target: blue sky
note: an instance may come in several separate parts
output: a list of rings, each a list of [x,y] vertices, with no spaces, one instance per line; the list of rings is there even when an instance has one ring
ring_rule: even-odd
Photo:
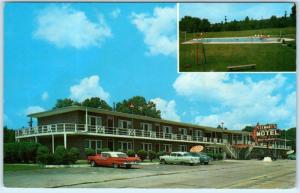
[[[117,3],[82,3],[64,4],[42,3],[6,3],[4,11],[4,124],[11,128],[27,127],[26,114],[51,109],[54,105],[57,99],[68,97],[80,101],[87,97],[96,96],[106,100],[110,105],[121,100],[137,95],[145,96],[147,100],[153,100],[162,112],[162,118],[212,126],[216,126],[223,121],[225,126],[231,129],[240,129],[246,125],[259,123],[278,123],[280,128],[288,128],[296,125],[296,109],[295,74],[237,74],[215,73],[177,73],[176,47],[177,43],[176,30],[176,4],[168,3],[121,4]]]
[[[218,23],[225,20],[224,19],[226,15],[228,21],[229,21],[238,20],[236,21],[244,20],[247,15],[249,18],[258,19],[267,19],[274,15],[278,17],[284,16],[286,10],[288,16],[291,12],[291,9],[294,3],[180,3],[180,10],[179,14],[181,18],[185,16],[191,16],[208,19],[212,23]]]

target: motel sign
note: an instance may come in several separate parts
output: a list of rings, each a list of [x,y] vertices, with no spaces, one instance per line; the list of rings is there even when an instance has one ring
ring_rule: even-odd
[[[277,129],[277,124],[268,124],[266,125],[257,125],[253,131],[252,135],[255,140],[256,141],[260,141],[269,140],[275,137],[280,135],[280,130]]]

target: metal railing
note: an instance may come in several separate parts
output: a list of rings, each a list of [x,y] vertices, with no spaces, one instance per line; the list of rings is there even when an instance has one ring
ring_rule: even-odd
[[[163,139],[180,141],[197,142],[201,142],[206,143],[227,145],[233,144],[237,144],[233,142],[229,142],[227,139],[204,137],[202,136],[186,135],[171,133],[160,132],[152,131],[145,131],[141,129],[126,128],[112,127],[99,126],[91,125],[80,124],[70,123],[58,123],[56,124],[42,125],[34,127],[17,130],[15,132],[16,139],[21,138],[41,135],[70,133],[81,134],[79,133],[86,134],[111,135],[139,137],[155,139]],[[291,149],[290,145],[285,147],[281,145],[276,145],[276,148]],[[250,141],[246,141],[245,144],[254,144]],[[232,147],[229,151],[235,151]],[[237,142],[242,144],[242,141]],[[234,155],[237,152],[233,152]],[[275,148],[275,145],[272,146]]]

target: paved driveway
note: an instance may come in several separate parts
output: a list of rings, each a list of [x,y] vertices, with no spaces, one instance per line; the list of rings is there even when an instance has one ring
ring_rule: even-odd
[[[234,160],[230,161],[221,161],[215,162],[211,165],[190,166],[178,165],[156,165],[138,166],[132,169],[117,169],[105,167],[70,168],[48,169],[41,169],[29,171],[8,172],[4,173],[4,183],[6,187],[51,187],[55,188],[62,187],[90,187],[113,188],[291,188],[295,187],[296,169],[296,161],[288,160],[278,160],[271,163],[266,163],[256,160],[246,160],[240,161]]]

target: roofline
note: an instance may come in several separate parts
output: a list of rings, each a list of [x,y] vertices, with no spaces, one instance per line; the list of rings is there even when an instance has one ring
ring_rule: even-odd
[[[103,109],[89,107],[79,106],[71,106],[67,107],[59,108],[41,112],[29,114],[27,115],[28,117],[37,118],[45,117],[55,115],[76,111],[85,111],[105,114],[110,115],[121,116],[129,118],[133,118],[138,119],[150,121],[162,123],[172,124],[185,126],[190,127],[194,127],[205,130],[214,132],[233,133],[245,133],[249,134],[250,132],[245,131],[233,130],[223,130],[216,128],[207,126],[203,126],[189,123],[180,122],[169,120],[162,119],[139,115],[124,113],[123,112],[111,111]]]

